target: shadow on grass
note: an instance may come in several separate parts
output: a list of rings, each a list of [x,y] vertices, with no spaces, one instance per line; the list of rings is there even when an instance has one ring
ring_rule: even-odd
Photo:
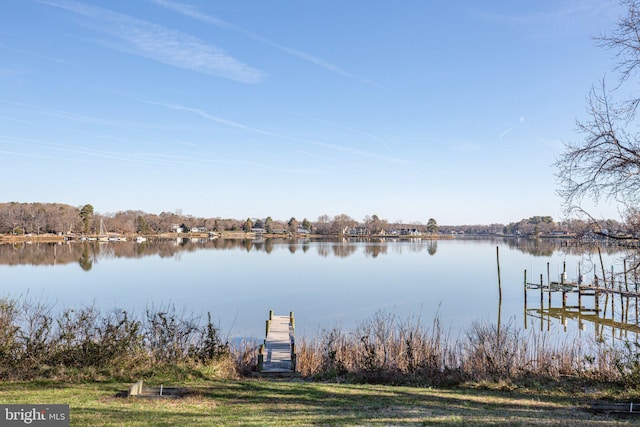
[[[285,382],[279,381],[246,380],[242,381],[199,382],[179,385],[188,387],[191,392],[180,399],[123,399],[114,397],[115,392],[124,388],[122,383],[63,384],[54,389],[23,384],[0,384],[0,398],[6,401],[42,402],[70,403],[72,426],[134,426],[279,425],[494,425],[560,425],[581,426],[634,425],[635,419],[622,420],[586,411],[588,402],[566,395],[538,395],[524,391],[506,391],[462,388],[442,389],[397,386],[318,383],[298,381]]]
[[[401,387],[320,384],[316,383],[274,383],[262,381],[246,381],[233,383],[223,383],[202,390],[204,397],[226,403],[231,407],[251,407],[266,420],[280,418],[287,413],[300,421],[346,425],[377,424],[458,424],[491,425],[506,423],[541,425],[561,424],[566,425],[596,426],[617,423],[615,419],[590,413],[570,400],[553,397],[537,397],[523,393],[476,390],[447,390]]]

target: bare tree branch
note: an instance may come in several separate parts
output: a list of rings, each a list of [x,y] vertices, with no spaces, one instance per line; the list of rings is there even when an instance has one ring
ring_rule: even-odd
[[[640,199],[640,146],[637,135],[628,133],[625,129],[631,126],[630,112],[625,106],[621,107],[614,103],[603,79],[598,87],[593,87],[588,97],[587,109],[589,121],[577,121],[577,129],[584,137],[580,142],[566,143],[564,151],[555,163],[560,189],[558,193],[564,198],[565,208],[570,209],[580,205],[584,198],[590,198],[597,202],[602,200],[619,202],[629,208],[637,206]]]

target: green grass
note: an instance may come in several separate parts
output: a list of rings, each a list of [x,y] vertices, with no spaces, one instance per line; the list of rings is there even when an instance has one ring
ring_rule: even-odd
[[[619,419],[593,414],[585,410],[591,400],[604,396],[605,392],[575,393],[569,394],[558,389],[549,391],[507,390],[492,390],[481,388],[442,389],[375,385],[355,385],[284,381],[243,380],[170,384],[189,387],[192,393],[180,399],[150,399],[117,397],[118,393],[128,389],[129,383],[93,383],[75,384],[51,382],[0,383],[0,403],[61,403],[70,405],[72,426],[223,426],[342,425],[346,426],[379,425],[563,425],[587,426],[632,425],[636,419]]]

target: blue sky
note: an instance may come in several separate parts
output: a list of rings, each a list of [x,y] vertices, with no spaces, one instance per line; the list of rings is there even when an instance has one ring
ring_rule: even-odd
[[[0,3],[0,181],[0,201],[90,203],[101,213],[138,208],[148,212],[176,211],[206,217],[302,219],[345,213],[358,220],[374,214],[392,221],[425,222],[432,217],[442,224],[506,223],[535,215],[549,215],[561,220],[561,206],[552,164],[564,142],[579,139],[574,120],[585,116],[585,99],[592,84],[612,70],[612,52],[594,46],[592,37],[611,30],[623,9],[608,0],[472,1],[429,0],[381,1],[254,1],[138,0],[126,1],[6,0]],[[591,209],[596,216],[615,217],[617,210],[603,203]]]

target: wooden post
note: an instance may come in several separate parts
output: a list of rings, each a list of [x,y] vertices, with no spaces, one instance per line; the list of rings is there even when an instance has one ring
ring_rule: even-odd
[[[500,247],[496,246],[497,267],[498,280],[499,292],[499,296],[500,302],[502,299],[502,293],[501,282],[500,267],[499,252],[499,248]]]
[[[582,310],[582,285],[580,284],[578,284],[578,312],[579,314]]]
[[[615,294],[613,293],[611,293],[611,311],[612,321],[615,321]],[[616,291],[612,287],[611,291],[614,292]],[[612,333],[613,331],[613,326],[612,328]]]
[[[273,318],[273,310],[270,310],[269,313],[269,320],[272,320]]]
[[[637,325],[639,321],[640,323],[640,319],[638,319],[638,269],[634,267],[633,272],[633,283],[635,283],[636,295],[636,319],[635,321]],[[636,340],[637,342],[637,337]]]
[[[599,304],[599,290],[597,274],[596,276],[594,272],[594,293],[595,305],[596,317],[599,317],[599,311],[600,313]]]
[[[524,273],[524,298],[525,306],[526,308],[527,300],[527,271],[525,268]]]
[[[595,313],[596,319],[594,323],[595,338],[597,339],[600,335],[599,328],[598,324],[600,324],[598,320],[600,316],[599,301],[599,292],[598,279],[596,274],[594,270],[594,282],[593,280],[594,288],[594,297]]]
[[[583,284],[583,279],[581,271],[581,266],[579,261],[578,264],[578,284]]]
[[[628,294],[627,294],[626,299],[626,307],[625,309],[623,304],[624,320],[625,324],[626,323],[628,322],[628,318],[630,306],[630,298]],[[626,259],[624,259],[623,262],[623,272],[625,289],[627,293],[629,292],[627,273],[626,263]]]
[[[266,332],[265,337],[267,337],[269,335],[270,327],[271,320],[267,320],[266,323]]]
[[[609,299],[608,301],[609,295],[609,294],[607,291],[606,286],[606,282],[603,278],[603,281],[605,281],[605,283],[603,287],[604,291],[603,291],[605,298],[605,300],[603,304],[604,308],[603,309],[603,318],[606,318],[608,306]]]
[[[545,330],[544,329],[544,300],[543,295],[544,297],[543,290],[544,292],[543,283],[543,274],[540,274],[540,311],[541,327],[541,331]]]
[[[500,247],[496,246],[497,268],[498,279],[499,293],[498,319],[498,336],[500,335],[501,319],[501,314],[502,294],[500,269],[499,254],[499,248]]]
[[[607,287],[606,280],[606,276],[604,267],[602,259],[601,251],[599,246],[597,247],[600,261],[603,278],[603,283],[605,289]]]
[[[525,268],[524,273],[524,328],[527,329],[527,272]]]
[[[292,371],[296,372],[297,364],[297,357],[295,351],[295,342],[292,342],[291,345],[291,367]]]
[[[548,296],[548,301],[549,319],[548,328],[550,325],[550,313],[552,301],[551,287],[550,274],[550,264],[551,263],[547,262],[547,276]],[[541,285],[542,283],[542,274],[541,276]]]
[[[627,259],[623,260],[623,266],[624,280],[625,288],[627,292],[629,291],[627,273],[626,260]]]
[[[582,310],[582,290],[583,280],[581,272],[581,267],[579,262],[578,265],[578,311],[579,315]]]
[[[552,301],[551,283],[552,282],[548,281],[548,308],[551,309]]]
[[[294,313],[292,310],[290,313],[290,323],[292,330],[295,330],[295,320]]]
[[[626,303],[625,302],[623,306],[624,316],[624,323],[628,323],[629,319],[630,301],[630,297],[627,295],[625,299]]]
[[[625,321],[625,309],[624,298],[622,288],[622,284],[619,284],[619,289],[621,305],[621,322],[624,323]]]
[[[566,307],[566,302],[567,296],[565,287],[566,273],[566,262],[564,262],[563,265],[563,272],[561,277],[562,297],[562,305],[563,311],[567,308]],[[563,312],[563,316],[564,316],[564,312]]]
[[[265,346],[263,343],[260,347],[258,357],[258,370],[261,371],[263,370],[264,364],[264,352]]]
[[[620,298],[621,312],[621,322],[624,323],[625,321],[625,309],[624,298],[622,290],[622,283],[619,283],[618,288]],[[616,288],[615,287],[614,271],[614,267],[612,265],[611,267],[611,275],[612,289]],[[621,328],[621,334],[623,330]]]
[[[541,314],[542,316],[543,304],[543,295],[544,290],[543,285],[543,276],[544,275],[540,274],[540,296],[541,310]]]

